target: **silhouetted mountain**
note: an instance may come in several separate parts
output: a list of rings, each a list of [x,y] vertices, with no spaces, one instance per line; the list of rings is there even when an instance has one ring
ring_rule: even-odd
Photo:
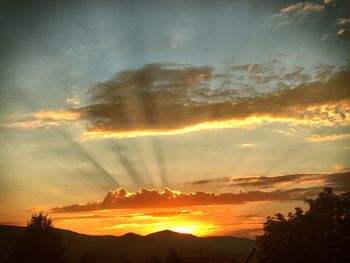
[[[152,238],[156,238],[158,237],[162,238],[173,237],[182,237],[186,236],[190,237],[195,237],[195,236],[191,234],[187,234],[176,232],[169,230],[164,230],[157,232],[146,235],[146,237]]]
[[[80,255],[85,251],[94,251],[102,262],[117,262],[121,255],[125,255],[129,259],[134,262],[143,262],[152,257],[160,259],[164,262],[170,250],[174,248],[181,258],[194,258],[198,257],[200,249],[203,258],[225,257],[242,261],[255,244],[254,240],[243,238],[239,238],[228,236],[204,237],[199,237],[188,234],[182,234],[167,230],[143,236],[132,233],[129,233],[122,236],[93,236],[76,233],[68,230],[57,229],[62,235],[64,244],[67,249],[66,258],[71,262],[79,262]],[[5,262],[11,251],[12,246],[17,238],[24,233],[26,227],[0,225],[0,262]]]
[[[125,234],[119,237],[123,238],[141,238],[144,236],[134,233],[130,232]]]

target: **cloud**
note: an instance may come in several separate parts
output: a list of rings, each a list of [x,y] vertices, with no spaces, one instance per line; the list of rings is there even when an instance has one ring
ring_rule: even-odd
[[[350,30],[346,29],[347,28],[344,28],[340,29],[337,33],[337,35],[345,39],[350,41]]]
[[[230,186],[248,188],[259,188],[257,189],[266,188],[271,188],[289,185],[314,184],[321,186],[331,186],[336,188],[341,187],[350,187],[350,172],[345,170],[345,172],[329,174],[295,174],[279,176],[272,176],[250,177],[245,177],[241,178],[231,179]]]
[[[347,169],[342,169],[336,173],[324,174],[294,174],[275,176],[257,176],[247,177],[233,178],[227,177],[210,179],[206,180],[201,180],[188,183],[194,185],[224,184],[226,186],[231,187],[235,187],[241,189],[257,189],[282,188],[286,189],[289,187],[293,187],[303,185],[313,185],[317,187],[333,187],[339,190],[350,190],[350,171]]]
[[[350,18],[339,18],[338,21],[338,25],[345,25],[350,23]]]
[[[179,30],[173,31],[169,34],[168,39],[170,48],[174,49],[181,48],[187,41],[191,40],[192,36],[192,32],[188,29],[183,29]]]
[[[76,106],[80,104],[80,100],[78,98],[70,97],[72,98],[67,98],[66,101],[67,103],[72,105]]]
[[[288,71],[279,65],[280,61],[275,59],[266,63],[258,64],[229,65],[223,70],[217,72],[209,66],[197,66],[159,63],[145,65],[138,69],[121,71],[109,80],[97,84],[87,91],[88,97],[84,105],[73,104],[74,108],[54,111],[41,111],[26,115],[12,122],[7,126],[24,128],[45,127],[54,127],[83,122],[87,129],[81,135],[82,139],[97,139],[115,137],[131,137],[153,135],[165,135],[180,134],[199,130],[237,128],[253,128],[268,123],[280,123],[295,127],[327,127],[350,125],[350,91],[347,86],[350,81],[349,66],[336,71],[332,65],[316,65],[314,75],[307,74],[303,67],[296,67]]]
[[[11,127],[29,128],[42,127],[57,127],[69,124],[76,120],[78,120],[82,115],[78,112],[65,109],[60,109],[56,111],[42,111],[36,112],[32,114],[28,114],[19,120],[12,123],[7,126]]]
[[[298,10],[302,9],[303,5],[303,3],[301,2],[297,3],[296,3],[286,7],[280,10],[280,11],[281,14],[285,14],[297,11]]]
[[[246,64],[244,65],[236,65],[231,67],[230,70],[235,71],[245,71],[249,72],[260,73],[264,71],[269,68],[266,67],[266,65],[260,64]]]
[[[312,135],[305,138],[306,141],[311,142],[317,142],[328,141],[332,141],[341,139],[350,138],[350,134],[333,134],[331,135]]]
[[[321,11],[322,10],[325,8],[324,5],[319,4],[311,2],[306,2],[302,3],[304,4],[300,11],[305,13]]]
[[[320,188],[297,189],[293,189],[282,191],[278,190],[269,192],[257,191],[234,193],[221,193],[219,194],[206,192],[184,193],[177,191],[173,191],[167,188],[163,191],[153,190],[142,188],[136,192],[129,192],[123,188],[116,189],[118,190],[108,192],[108,193],[102,201],[95,202],[84,204],[75,204],[51,209],[51,213],[72,212],[81,212],[99,210],[134,208],[150,208],[173,207],[186,207],[206,205],[240,204],[249,202],[264,201],[275,201],[300,200],[308,196],[315,196],[320,190]]]
[[[280,10],[280,14],[285,14],[296,13],[300,15],[305,14],[303,15],[313,12],[315,12],[323,10],[325,7],[324,5],[312,2],[300,2],[298,3],[292,4]]]
[[[206,184],[213,183],[226,183],[230,181],[230,178],[226,177],[221,178],[209,179],[204,180],[200,180],[192,182],[191,183],[191,184],[196,185]]]
[[[246,143],[245,144],[241,144],[238,146],[248,148],[252,148],[256,147],[256,144]]]
[[[315,15],[326,9],[328,5],[327,3],[305,2],[298,2],[291,4],[283,8],[276,14],[272,16],[272,20],[274,23],[274,25],[280,26],[289,25],[295,22],[305,22],[306,17],[307,18],[312,18],[311,14]]]
[[[244,97],[236,96],[234,100],[225,100],[212,102],[212,89],[211,82],[217,81],[212,68],[208,67],[182,66],[170,64],[150,64],[136,70],[129,70],[120,72],[111,80],[98,84],[89,90],[90,98],[89,104],[76,110],[88,124],[87,131],[83,134],[83,138],[90,139],[113,137],[132,137],[146,135],[164,135],[181,133],[204,129],[240,127],[253,127],[269,122],[287,123],[293,125],[322,126],[349,125],[349,119],[350,91],[347,85],[350,81],[349,69],[346,68],[333,74],[325,81],[315,81],[275,90],[265,94],[251,97]],[[295,71],[282,76],[285,80],[307,78],[301,76],[300,68]]]

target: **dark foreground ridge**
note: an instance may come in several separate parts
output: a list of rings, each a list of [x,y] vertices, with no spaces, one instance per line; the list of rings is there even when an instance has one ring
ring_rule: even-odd
[[[145,262],[150,258],[157,258],[165,262],[170,250],[174,249],[184,262],[196,262],[200,257],[204,261],[229,262],[242,262],[251,249],[255,246],[255,241],[250,239],[227,236],[199,237],[188,234],[182,234],[167,230],[162,231],[143,236],[133,233],[129,233],[122,236],[96,236],[80,234],[69,230],[57,229],[62,235],[64,245],[67,249],[65,256],[69,262],[78,262],[82,254],[87,251],[92,251],[100,260],[100,262],[119,262],[121,257],[125,257],[132,262]],[[18,237],[24,233],[26,227],[0,225],[0,262],[6,262],[11,252],[12,247]]]

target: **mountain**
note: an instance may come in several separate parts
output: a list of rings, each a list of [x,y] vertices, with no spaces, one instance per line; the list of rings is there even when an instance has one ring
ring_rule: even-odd
[[[129,259],[134,262],[145,262],[147,258],[154,257],[164,261],[171,249],[175,249],[179,256],[186,261],[194,261],[189,259],[198,259],[199,255],[203,258],[211,259],[224,258],[230,262],[242,262],[245,257],[254,246],[256,241],[250,239],[227,236],[199,237],[189,234],[182,234],[167,230],[162,231],[143,236],[132,233],[129,233],[122,236],[94,236],[81,234],[67,230],[56,229],[61,233],[65,247],[67,248],[66,257],[70,262],[79,262],[79,258],[82,252],[87,251],[93,251],[101,260],[101,262],[117,262],[121,255],[125,255]],[[16,239],[25,232],[25,227],[0,225],[0,262],[5,262],[9,255],[12,247]]]

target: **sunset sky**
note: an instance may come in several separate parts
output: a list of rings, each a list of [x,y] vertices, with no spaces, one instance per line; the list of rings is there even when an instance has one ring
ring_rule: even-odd
[[[251,237],[258,233],[266,216],[281,212],[286,213],[303,204],[303,197],[313,197],[326,185],[338,191],[350,191],[350,2],[346,0],[294,1],[280,0],[248,0],[96,1],[12,1],[1,1],[0,121],[0,224],[23,225],[34,212],[45,211],[54,219],[55,226],[83,233],[120,235],[130,232],[145,234],[165,229],[200,235],[231,235]]]

